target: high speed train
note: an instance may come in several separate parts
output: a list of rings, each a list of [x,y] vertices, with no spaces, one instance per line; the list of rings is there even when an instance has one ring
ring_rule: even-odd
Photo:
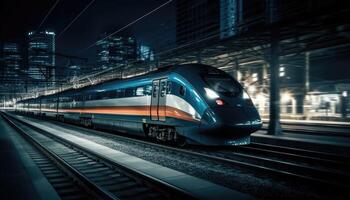
[[[241,145],[250,143],[250,134],[261,128],[262,122],[259,115],[250,98],[239,83],[228,74],[214,67],[200,64],[185,64],[165,67],[147,74],[130,78],[110,81],[77,89],[73,89],[46,96],[18,101],[16,105],[16,111],[45,118],[53,118],[67,122],[80,124],[86,126],[114,130],[122,133],[139,135],[163,141],[173,141],[180,145],[192,144],[213,145]]]

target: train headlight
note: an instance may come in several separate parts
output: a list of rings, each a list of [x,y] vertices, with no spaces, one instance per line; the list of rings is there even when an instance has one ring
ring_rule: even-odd
[[[221,106],[225,104],[223,100],[219,99],[218,99],[215,101],[217,105]]]
[[[207,96],[208,98],[213,99],[219,98],[219,96],[216,92],[211,89],[207,88],[204,88]]]

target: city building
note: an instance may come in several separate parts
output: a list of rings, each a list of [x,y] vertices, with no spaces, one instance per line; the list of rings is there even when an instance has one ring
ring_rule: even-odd
[[[176,7],[176,41],[177,45],[182,45],[186,44],[203,39],[209,40],[222,39],[227,38],[233,36],[237,34],[238,19],[239,9],[239,5],[242,4],[241,0],[177,0]]]
[[[152,49],[148,46],[144,45],[140,45],[138,49],[139,55],[139,60],[144,61],[153,61],[154,59],[154,53]]]
[[[28,77],[33,80],[42,84],[37,84],[38,87],[45,86],[53,86],[55,79],[55,33],[50,31],[41,31],[39,32],[29,32],[28,35]]]
[[[220,0],[176,0],[176,44],[179,46],[198,40],[208,37],[219,38],[220,24]]]
[[[22,72],[22,56],[20,48],[18,43],[8,42],[9,43],[4,43],[1,47],[2,71],[2,75],[7,77],[11,79],[12,78],[15,80],[19,78]]]
[[[97,42],[97,61],[98,69],[106,69],[112,67],[119,67],[125,65],[129,63],[137,60],[137,56],[138,54],[136,41],[134,37],[111,36],[106,38],[106,33],[100,37],[104,38]]]

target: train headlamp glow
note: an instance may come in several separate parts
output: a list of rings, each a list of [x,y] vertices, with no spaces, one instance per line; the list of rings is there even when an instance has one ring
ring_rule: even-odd
[[[208,98],[213,99],[219,98],[219,96],[216,92],[211,89],[207,88],[204,88],[207,96]]]
[[[246,91],[243,91],[243,96],[242,94],[243,99],[250,99],[250,98]]]

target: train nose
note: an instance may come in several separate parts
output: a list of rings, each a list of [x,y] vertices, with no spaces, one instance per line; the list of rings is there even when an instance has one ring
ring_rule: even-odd
[[[246,135],[252,133],[261,128],[262,122],[259,115],[257,111],[254,107],[242,106],[216,106],[218,107],[213,107],[207,110],[204,115],[202,119],[203,122],[201,126],[216,132],[219,134],[220,132],[224,133],[228,133],[236,135]]]
[[[237,125],[244,124],[253,124],[258,120],[259,122],[260,118],[260,117],[257,111],[254,107],[242,106],[239,104],[235,106],[216,107],[212,108],[213,112],[216,114],[217,120],[223,123],[224,124],[239,124]]]

